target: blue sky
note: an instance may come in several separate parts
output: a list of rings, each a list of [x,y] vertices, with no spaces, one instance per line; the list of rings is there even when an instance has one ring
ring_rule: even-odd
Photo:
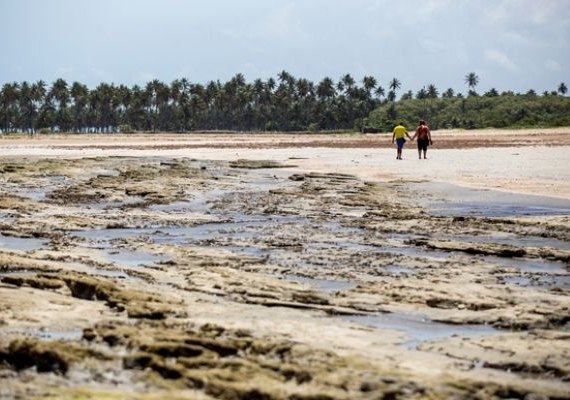
[[[141,84],[155,78],[168,82],[183,76],[196,83],[205,83],[210,80],[226,81],[237,73],[243,73],[247,80],[275,78],[281,70],[316,82],[327,76],[337,80],[347,72],[360,82],[364,75],[373,75],[384,88],[394,76],[403,83],[399,93],[434,83],[441,93],[448,87],[466,93],[464,78],[468,72],[476,72],[480,78],[479,93],[495,86],[499,91],[556,90],[561,81],[570,86],[570,1],[566,0],[165,0],[0,0],[2,31],[0,38],[0,83],[43,80],[49,83],[60,77],[70,82],[79,81],[93,87],[102,81],[128,85]]]

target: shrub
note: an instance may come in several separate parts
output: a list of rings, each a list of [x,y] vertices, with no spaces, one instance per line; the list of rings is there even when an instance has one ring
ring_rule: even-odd
[[[131,126],[130,124],[120,124],[118,128],[119,133],[133,133],[134,131]]]

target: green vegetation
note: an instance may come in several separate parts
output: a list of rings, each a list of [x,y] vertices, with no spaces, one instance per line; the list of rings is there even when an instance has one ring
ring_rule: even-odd
[[[519,94],[508,92],[499,95],[491,92],[481,96],[474,94],[467,97],[444,97],[440,98],[420,95],[416,98],[408,98],[395,103],[383,103],[371,113],[367,121],[368,126],[377,128],[381,131],[391,131],[396,120],[402,121],[408,126],[415,126],[420,118],[428,121],[431,129],[461,128],[468,129],[488,128],[492,127],[502,128],[549,127],[570,126],[570,98],[557,95],[555,93],[539,96],[533,93]]]
[[[151,132],[164,131],[183,132],[199,130],[262,131],[293,131],[350,130],[370,132],[389,131],[399,119],[413,125],[420,119],[426,119],[432,128],[456,128],[513,127],[570,125],[570,106],[565,83],[560,83],[556,90],[538,95],[533,89],[522,95],[509,92],[501,94],[493,88],[480,97],[475,90],[480,79],[473,71],[464,77],[469,92],[466,97],[450,88],[439,94],[439,90],[432,84],[419,90],[415,95],[410,90],[397,99],[397,91],[403,86],[397,78],[393,78],[387,83],[388,93],[373,76],[365,76],[360,84],[348,73],[335,82],[327,76],[316,84],[306,79],[295,77],[283,70],[276,79],[245,81],[243,74],[237,74],[227,82],[211,81],[205,85],[190,82],[186,79],[178,79],[169,84],[156,80],[150,81],[143,87],[102,83],[92,90],[77,81],[69,85],[64,79],[57,79],[49,88],[44,81],[4,83],[0,91],[0,133],[25,132],[29,134],[59,132]]]

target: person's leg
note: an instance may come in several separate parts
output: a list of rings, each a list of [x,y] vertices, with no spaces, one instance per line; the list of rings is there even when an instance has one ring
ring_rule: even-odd
[[[403,141],[402,139],[398,139],[396,140],[397,146],[397,159],[401,159],[402,157]]]

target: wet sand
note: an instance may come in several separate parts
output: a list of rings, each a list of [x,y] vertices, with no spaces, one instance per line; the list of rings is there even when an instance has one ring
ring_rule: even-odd
[[[398,161],[386,135],[231,135],[227,134],[173,135],[91,135],[0,139],[0,303],[0,398],[185,398],[192,399],[567,398],[570,391],[570,174],[570,129],[515,131],[433,132],[435,144],[424,161],[410,145]]]

